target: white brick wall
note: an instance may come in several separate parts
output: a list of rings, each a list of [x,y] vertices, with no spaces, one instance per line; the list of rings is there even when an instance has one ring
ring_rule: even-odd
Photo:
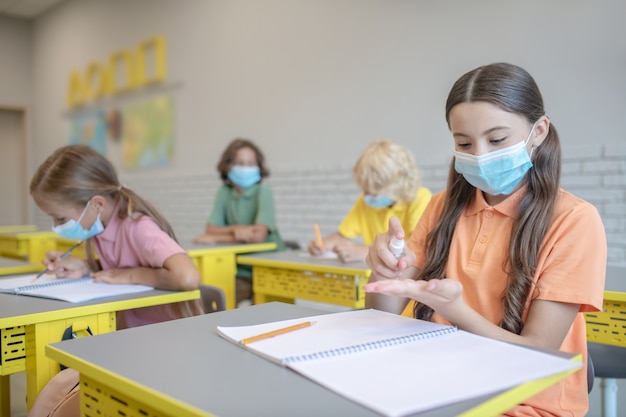
[[[340,221],[351,207],[359,192],[351,177],[351,166],[320,166],[314,169],[307,169],[284,172],[273,171],[268,181],[274,192],[279,229],[284,239],[296,241],[304,247],[313,236],[313,224],[318,223],[324,235],[336,230]],[[606,231],[609,250],[608,259],[611,264],[626,264],[626,146],[587,146],[568,150],[563,160],[562,186],[574,194],[589,201],[597,207],[602,217]],[[182,244],[189,243],[194,236],[202,232],[220,182],[214,173],[205,175],[195,175],[177,177],[144,175],[123,180],[140,195],[154,203],[172,223]],[[420,165],[423,178],[423,184],[434,192],[440,191],[445,187],[448,169],[448,164]],[[35,223],[43,228],[50,228],[50,220],[37,211]]]

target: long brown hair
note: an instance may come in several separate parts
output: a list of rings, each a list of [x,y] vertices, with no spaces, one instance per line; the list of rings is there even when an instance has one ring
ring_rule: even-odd
[[[143,199],[131,190],[122,186],[114,168],[108,160],[96,151],[84,145],[70,145],[59,148],[40,165],[31,180],[30,187],[30,194],[37,201],[41,199],[52,198],[71,203],[79,207],[84,207],[96,194],[114,201],[120,201],[117,215],[122,219],[137,213],[151,217],[172,239],[177,240],[173,229],[169,223],[152,204]],[[87,243],[88,260],[90,267],[95,270],[96,265],[90,239]]]
[[[517,210],[512,227],[508,255],[501,266],[508,275],[507,287],[502,295],[503,317],[499,325],[506,330],[519,334],[523,326],[523,313],[533,286],[533,278],[541,244],[550,225],[559,188],[561,165],[561,151],[559,137],[554,125],[550,124],[547,136],[541,145],[535,149],[532,155],[533,165],[521,181],[528,189]],[[450,91],[446,105],[446,119],[448,123],[451,109],[458,104],[466,102],[485,102],[493,104],[506,111],[523,116],[532,124],[545,114],[542,96],[534,80],[528,72],[517,66],[505,63],[497,63],[474,69],[460,77]],[[426,280],[444,277],[451,241],[459,216],[475,197],[475,188],[454,170],[454,158],[450,164],[445,203],[438,223],[426,238],[427,254],[425,265],[418,278]],[[432,308],[416,302],[414,313],[417,318],[429,320],[433,312]]]

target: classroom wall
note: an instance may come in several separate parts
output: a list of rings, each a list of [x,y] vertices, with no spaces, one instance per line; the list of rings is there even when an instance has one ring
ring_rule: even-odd
[[[32,23],[24,20],[11,18],[0,15],[0,66],[1,70],[0,75],[0,106],[29,106],[32,98]]]
[[[175,102],[175,156],[169,167],[140,170],[124,169],[120,163],[120,146],[109,142],[107,154],[119,170],[122,181],[158,205],[173,224],[182,242],[201,232],[219,182],[214,168],[222,150],[236,135],[251,138],[264,149],[272,172],[269,182],[274,188],[279,226],[284,237],[305,244],[313,236],[312,223],[319,223],[324,233],[334,231],[358,194],[349,172],[358,155],[373,138],[388,137],[412,149],[421,168],[424,184],[436,192],[444,188],[452,142],[444,121],[444,102],[451,84],[463,73],[487,62],[510,61],[531,71],[543,92],[548,116],[559,129],[564,149],[563,186],[599,207],[607,232],[610,263],[626,265],[626,141],[619,123],[623,117],[626,86],[626,45],[622,30],[626,4],[620,0],[529,0],[524,2],[408,0],[67,0],[32,22],[0,16],[0,104],[26,105],[33,114],[31,136],[31,170],[57,147],[66,144],[71,115],[64,102],[70,71],[107,58],[112,52],[133,46],[154,35],[163,35],[168,41],[168,79],[164,85],[97,103],[104,110],[168,92]],[[50,226],[50,221],[31,205],[32,220],[44,229]],[[599,416],[599,386],[593,390],[590,417]],[[0,167],[3,179],[12,177]]]
[[[107,156],[116,164],[125,183],[156,203],[172,222],[182,240],[189,240],[202,230],[218,184],[215,166],[222,150],[234,136],[253,138],[265,152],[272,172],[269,183],[274,187],[279,226],[284,237],[305,244],[312,236],[312,223],[319,223],[324,233],[333,232],[359,192],[351,181],[351,168],[362,149],[374,138],[388,137],[412,149],[422,170],[425,184],[436,192],[444,188],[452,142],[444,120],[444,104],[449,88],[460,75],[478,65],[504,60],[522,65],[534,75],[543,92],[547,113],[561,134],[564,150],[563,186],[598,206],[607,230],[610,263],[626,263],[626,143],[617,125],[624,107],[626,57],[621,27],[626,4],[618,0],[603,1],[601,8],[593,1],[533,0],[521,4],[491,0],[440,2],[436,1],[330,0],[311,1],[269,0],[188,0],[181,2],[162,0],[68,0],[34,21],[32,33],[33,91],[34,112],[32,170],[55,148],[66,143],[71,112],[64,106],[70,70],[108,59],[109,54],[160,33],[168,42],[168,79],[164,85],[98,102],[97,107],[105,109],[165,93],[172,94],[175,107],[175,155],[169,167],[133,170],[121,167],[119,144],[108,143]],[[33,221],[46,228],[50,221],[32,207]],[[2,71],[0,81],[21,76]]]

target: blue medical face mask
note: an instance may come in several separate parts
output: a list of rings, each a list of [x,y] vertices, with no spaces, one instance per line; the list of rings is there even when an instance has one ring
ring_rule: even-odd
[[[259,166],[242,166],[235,165],[231,169],[227,176],[229,180],[241,188],[246,189],[255,184],[261,180],[260,171]]]
[[[526,140],[509,147],[478,156],[456,151],[454,151],[456,172],[460,173],[473,186],[491,195],[507,195],[512,193],[532,165],[529,154],[526,149],[527,143],[535,127],[535,122]]]
[[[364,200],[365,204],[373,208],[379,209],[391,206],[394,202],[394,200],[388,197],[383,195],[375,196],[368,194],[364,194]]]
[[[84,229],[80,224],[80,222],[85,214],[91,202],[89,201],[80,216],[78,220],[71,219],[60,225],[52,227],[52,230],[67,239],[76,240],[85,240],[101,233],[105,229],[100,218],[100,214],[99,212],[97,218],[89,230]]]

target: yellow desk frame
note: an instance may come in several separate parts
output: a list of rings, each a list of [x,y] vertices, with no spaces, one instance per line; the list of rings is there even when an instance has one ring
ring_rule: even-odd
[[[253,289],[255,296],[255,303],[260,304],[272,301],[278,301],[293,303],[296,298],[358,309],[365,307],[365,293],[363,288],[368,281],[371,272],[364,262],[354,263],[343,263],[337,260],[315,259],[300,255],[297,251],[287,251],[274,253],[249,255],[239,255],[236,262],[253,266]]]
[[[603,311],[591,313],[585,313],[587,332],[587,340],[591,342],[622,347],[626,348],[626,292],[610,291],[604,291]]]
[[[236,291],[235,287],[236,269],[236,254],[271,251],[276,249],[276,243],[259,243],[257,244],[192,245],[186,248],[187,252],[200,272],[202,283],[219,287],[224,291],[226,298],[226,309],[232,309],[236,307]]]
[[[587,340],[594,343],[608,345],[626,349],[626,292],[609,290],[604,291],[603,308],[601,312],[585,313],[586,326],[587,330]],[[602,390],[602,399],[603,415],[608,417],[617,416],[617,393],[618,387],[616,378],[603,378],[601,386]],[[609,276],[610,270],[607,270],[607,287],[612,287],[615,282],[609,282]],[[619,277],[615,276],[614,278],[625,279],[620,273]],[[624,285],[622,281],[621,286]]]
[[[5,233],[26,232],[31,232],[39,230],[37,229],[39,228],[35,225],[31,224],[27,224],[23,225],[4,225],[0,226],[0,233]]]
[[[62,237],[58,237],[56,242],[56,250],[61,252],[65,252],[70,249],[70,248],[79,241],[75,240],[67,239]],[[82,259],[86,259],[87,255],[86,248],[87,242],[83,242],[83,243],[72,251],[72,255],[78,257]]]
[[[28,273],[39,272],[43,270],[44,266],[41,264],[36,264],[10,258],[0,257],[0,277],[6,275],[10,275]]]
[[[166,397],[147,391],[142,393],[142,387],[138,387],[130,381],[123,381],[128,385],[128,389],[119,390],[120,382],[115,376],[103,370],[94,370],[95,375],[91,377],[81,372],[80,377],[80,384],[83,395],[81,399],[81,417],[90,417],[90,413],[95,406],[100,411],[119,411],[122,407],[124,412],[130,411],[132,416],[141,415],[164,417],[217,417],[213,414],[207,413]],[[456,415],[456,417],[496,417],[549,387],[576,371],[574,370],[529,382],[506,391],[466,411]],[[49,356],[58,360],[63,360],[74,368],[83,369],[91,365],[68,357],[51,347],[46,347]],[[84,407],[85,400],[90,403],[90,407]],[[580,355],[571,360],[581,360]],[[124,404],[123,408],[120,403]]]
[[[0,256],[11,257],[11,258],[25,260],[39,265],[44,258],[46,253],[51,250],[56,250],[57,246],[57,234],[51,231],[19,231],[21,232],[0,233]]]
[[[59,369],[59,364],[45,356],[45,348],[47,344],[60,341],[65,329],[73,325],[89,326],[94,334],[116,331],[116,312],[131,309],[177,302],[198,299],[200,295],[199,290],[175,292],[169,291],[154,290],[144,293],[139,293],[127,296],[96,300],[92,302],[75,304],[24,296],[4,294],[0,295],[0,304],[5,304],[0,310],[5,309],[0,320],[0,347],[2,354],[0,358],[0,416],[10,416],[10,374],[26,371],[27,393],[27,407],[31,407],[40,390]],[[17,305],[17,303],[38,303],[47,307],[32,309],[29,313],[14,315],[6,313],[12,310],[10,304]]]

